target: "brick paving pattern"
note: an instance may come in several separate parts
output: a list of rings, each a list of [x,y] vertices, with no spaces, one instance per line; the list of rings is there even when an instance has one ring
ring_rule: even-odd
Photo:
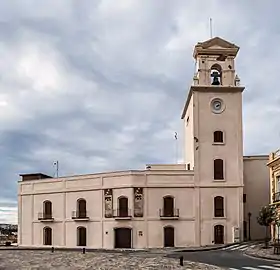
[[[35,270],[64,269],[83,270],[81,269],[108,270],[118,269],[127,270],[144,270],[148,269],[151,270],[155,269],[159,270],[164,269],[179,269],[183,270],[190,269],[188,270],[204,269],[206,270],[223,269],[218,267],[206,265],[198,263],[184,261],[184,266],[180,266],[178,259],[167,258],[162,255],[164,254],[153,254],[149,253],[137,254],[110,253],[94,252],[88,252],[84,254],[82,252],[68,251],[56,251],[52,254],[50,251],[28,250],[0,250],[0,270]]]

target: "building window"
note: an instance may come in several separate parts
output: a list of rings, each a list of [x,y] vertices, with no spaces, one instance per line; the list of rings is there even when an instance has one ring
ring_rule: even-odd
[[[164,217],[173,217],[174,215],[174,198],[170,196],[167,196],[163,198],[163,211]]]
[[[223,180],[224,178],[224,170],[223,165],[224,167],[223,160],[221,159],[215,159],[214,162],[214,179],[217,180]]]
[[[83,218],[87,217],[86,210],[86,200],[84,199],[78,199],[77,202],[77,217],[82,218]]]
[[[223,132],[221,131],[215,131],[213,135],[214,135],[214,143],[223,143],[224,139],[223,141]]]
[[[43,204],[43,217],[46,218],[52,218],[52,203],[49,201],[44,201]]]
[[[43,233],[44,245],[52,245],[52,229],[50,227],[46,227],[43,229]]]
[[[243,194],[243,203],[246,203],[246,194]]]
[[[214,217],[224,217],[224,198],[220,196],[216,196],[214,199]]]
[[[126,197],[119,197],[118,200],[118,216],[121,217],[128,217],[128,198]]]
[[[276,191],[277,193],[280,192],[280,175],[276,176],[276,184],[277,186]]]
[[[188,163],[187,166],[187,170],[190,170],[190,163]]]

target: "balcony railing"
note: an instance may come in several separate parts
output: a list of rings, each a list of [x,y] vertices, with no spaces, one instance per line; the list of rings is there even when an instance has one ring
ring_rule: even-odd
[[[54,219],[51,213],[50,214],[48,213],[44,213],[40,212],[39,214],[38,212],[38,220],[43,221],[53,221]]]
[[[87,214],[87,211],[72,211],[72,219],[77,220],[89,220],[89,218]]]
[[[132,215],[131,214],[131,209],[115,209],[113,212],[113,217],[116,219],[131,219]]]
[[[273,196],[273,202],[276,203],[274,202],[279,202],[280,200],[280,192],[276,192],[278,193],[274,193]]]
[[[170,209],[166,210],[168,209],[160,209],[159,211],[159,215],[161,219],[178,219],[179,217],[179,209],[174,209],[168,210]]]

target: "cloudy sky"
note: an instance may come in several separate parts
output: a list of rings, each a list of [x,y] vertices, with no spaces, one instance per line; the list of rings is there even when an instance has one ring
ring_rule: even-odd
[[[241,81],[246,87],[244,94],[244,151],[245,155],[266,154],[280,146],[280,96],[277,82],[279,77],[278,62],[280,58],[280,25],[278,0],[263,1],[255,0],[240,0],[232,1],[216,0],[59,0],[11,0],[0,2],[0,148],[1,154],[0,222],[16,222],[17,184],[20,173],[41,172],[54,175],[53,161],[60,160],[60,175],[91,173],[106,170],[141,169],[148,163],[175,163],[175,148],[174,131],[179,133],[179,143],[182,143],[182,123],[180,116],[194,70],[193,47],[197,42],[209,39],[209,18],[213,17],[213,35],[225,38],[241,47],[236,68]]]

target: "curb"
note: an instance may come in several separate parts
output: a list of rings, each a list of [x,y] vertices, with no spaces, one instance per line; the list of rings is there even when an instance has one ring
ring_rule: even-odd
[[[218,246],[211,246],[205,247],[207,246],[203,247],[199,248],[199,247],[195,249],[183,249],[174,251],[174,253],[181,252],[191,252],[208,251],[217,250],[222,249],[226,247],[235,246],[233,245],[238,245],[243,244],[248,242],[237,242],[239,243],[234,243],[226,244]]]
[[[258,259],[262,259],[274,261],[278,261],[279,263],[280,259],[279,257],[279,259],[275,258],[273,258],[257,255],[249,254],[245,252],[244,254],[249,257]]]
[[[216,250],[221,249],[225,247],[228,247],[226,246],[220,246],[218,247],[214,247],[204,248],[190,249],[174,250],[173,253],[188,252],[199,252]]]
[[[173,251],[173,253],[182,252],[191,252],[208,251],[217,250],[232,246],[239,245],[241,245],[253,243],[259,243],[259,241],[246,241],[242,242],[239,242],[226,244],[218,246],[209,246],[194,248],[189,248],[178,250]]]

